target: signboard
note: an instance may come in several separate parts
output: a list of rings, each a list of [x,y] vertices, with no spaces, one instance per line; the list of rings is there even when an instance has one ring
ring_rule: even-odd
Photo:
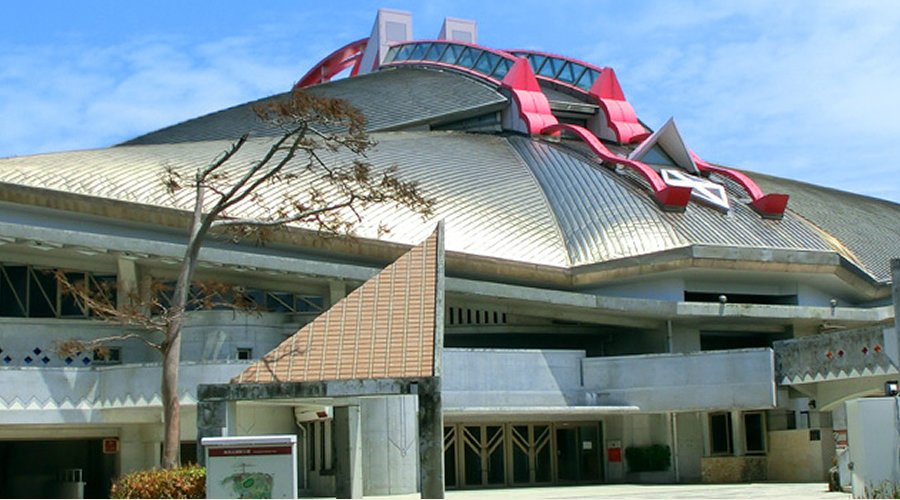
[[[607,442],[607,459],[609,463],[615,463],[622,462],[622,456],[621,441],[617,440],[611,440]]]
[[[115,454],[119,452],[119,442],[118,438],[104,438],[102,441],[102,449],[104,454]]]
[[[270,436],[251,436],[202,438],[201,443],[205,450],[207,473],[206,485],[207,489],[207,498],[297,498],[297,464],[296,435],[272,435]]]

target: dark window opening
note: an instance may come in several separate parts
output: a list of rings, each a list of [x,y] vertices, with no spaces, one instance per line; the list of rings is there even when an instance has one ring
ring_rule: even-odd
[[[700,292],[684,291],[684,300],[688,302],[707,302],[720,303],[720,297],[724,295],[727,304],[735,303],[769,305],[797,305],[797,294],[779,295],[751,294],[738,294],[722,292]]]
[[[713,413],[709,415],[710,455],[731,455],[733,449],[731,423],[730,413],[725,412]]]
[[[761,412],[753,412],[743,414],[744,424],[744,429],[746,449],[747,454],[764,454],[766,450],[764,414]]]

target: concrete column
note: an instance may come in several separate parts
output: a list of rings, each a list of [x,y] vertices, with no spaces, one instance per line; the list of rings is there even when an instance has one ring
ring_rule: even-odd
[[[343,406],[334,408],[334,439],[336,456],[334,462],[336,499],[354,499],[363,497],[362,460],[360,406]]]
[[[415,396],[406,395],[362,399],[360,403],[361,411],[365,417],[362,422],[362,445],[366,457],[381,457],[377,460],[365,460],[363,466],[364,473],[363,490],[364,496],[375,496],[413,494],[418,493],[418,444],[417,401]]]
[[[346,283],[341,280],[333,280],[329,282],[329,307],[332,306],[342,299],[347,295],[347,290]]]
[[[741,411],[731,411],[732,433],[732,440],[734,455],[737,456],[741,456],[746,454],[744,439],[744,425],[743,416]]]
[[[205,451],[200,443],[203,437],[210,437],[231,436],[236,435],[237,416],[236,405],[236,401],[229,401],[220,400],[216,401],[198,401],[197,406],[197,460],[199,464],[205,465]]]
[[[420,383],[418,387],[418,406],[420,472],[421,494],[422,499],[444,499],[444,470],[443,429],[441,384],[440,377],[433,377],[426,382]]]
[[[668,320],[666,325],[668,341],[668,352],[677,353],[699,352],[701,350],[700,335],[700,330],[695,327],[691,327],[680,325]]]
[[[132,296],[140,293],[139,286],[137,266],[134,260],[127,259],[119,257],[117,261],[117,286],[116,290],[117,296],[117,303],[119,308],[130,305]]]
[[[162,440],[162,427],[158,424],[123,425],[120,435],[119,471],[122,475],[133,471],[150,469],[159,466],[161,457],[160,452],[160,444]]]
[[[891,260],[892,278],[892,291],[894,307],[894,332],[895,338],[900,338],[900,258]],[[900,359],[900,342],[898,342],[898,348],[895,353],[889,353],[895,361]]]

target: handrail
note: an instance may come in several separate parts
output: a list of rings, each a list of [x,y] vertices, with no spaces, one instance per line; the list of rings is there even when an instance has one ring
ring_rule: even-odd
[[[620,157],[611,152],[593,133],[581,126],[570,124],[556,124],[544,128],[541,133],[547,135],[563,131],[571,132],[587,144],[594,153],[606,162],[622,165],[633,170],[643,177],[649,184],[658,205],[665,211],[678,212],[684,211],[690,199],[692,189],[688,187],[670,186],[666,184],[655,170],[641,162]]]

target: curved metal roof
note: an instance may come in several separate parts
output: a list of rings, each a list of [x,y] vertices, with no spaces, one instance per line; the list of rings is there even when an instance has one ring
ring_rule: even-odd
[[[795,196],[783,220],[763,220],[744,203],[735,203],[728,213],[693,203],[682,214],[664,213],[653,202],[642,179],[629,173],[612,171],[576,145],[514,135],[419,130],[373,133],[378,145],[368,157],[376,167],[398,166],[403,177],[419,180],[424,193],[436,199],[435,217],[446,220],[446,249],[453,252],[555,268],[566,269],[632,258],[693,245],[712,245],[721,247],[835,252],[858,265],[877,281],[890,282],[889,260],[900,250],[900,205],[756,174],[763,185]],[[188,210],[189,200],[171,198],[159,181],[164,166],[200,167],[229,146],[230,140],[256,124],[248,103],[167,128],[112,148],[0,159],[0,190],[27,186],[140,204]],[[415,128],[459,117],[495,113],[507,100],[496,89],[457,73],[413,68],[399,68],[317,86],[316,92],[346,98],[366,111],[373,128]],[[367,207],[358,236],[406,244],[422,240],[433,226],[411,212],[390,206]],[[258,157],[268,138],[258,137],[249,142],[237,159],[246,162]],[[719,179],[735,200],[743,198],[743,190],[726,179]],[[329,161],[350,161],[350,155],[327,154]],[[386,222],[392,232],[380,236],[378,222]],[[245,206],[238,215],[252,215],[257,207]],[[265,195],[270,199],[279,198],[278,186]]]
[[[480,81],[451,73],[415,68],[398,68],[330,82],[306,89],[311,92],[347,100],[367,117],[367,131],[391,130],[455,121],[502,109],[508,100],[494,88]],[[183,122],[127,141],[122,145],[161,144],[212,140],[235,139],[247,132],[263,136],[280,134],[280,129],[265,126],[257,117],[253,110],[254,105],[267,103],[284,97],[285,93],[240,105]]]

